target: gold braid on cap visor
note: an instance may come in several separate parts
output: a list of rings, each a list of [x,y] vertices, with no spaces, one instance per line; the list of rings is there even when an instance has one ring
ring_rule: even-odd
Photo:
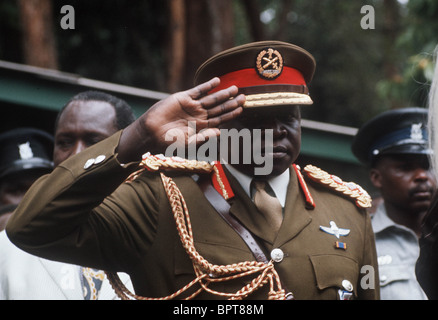
[[[290,92],[279,92],[275,93],[248,94],[246,94],[246,101],[244,107],[248,108],[255,107],[271,106],[278,105],[309,105],[313,104],[313,102],[309,95],[300,93]]]

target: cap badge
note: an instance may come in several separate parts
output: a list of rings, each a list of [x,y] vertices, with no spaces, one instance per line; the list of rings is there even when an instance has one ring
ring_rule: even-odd
[[[256,68],[258,73],[262,78],[267,79],[274,79],[280,75],[283,69],[283,58],[278,51],[271,48],[263,50],[258,54],[256,62]]]
[[[34,156],[29,142],[28,142],[18,145],[20,157],[23,160],[31,159]]]
[[[422,123],[417,123],[419,124],[412,124],[411,129],[411,137],[409,137],[413,140],[423,140],[423,134],[421,129],[422,125]]]

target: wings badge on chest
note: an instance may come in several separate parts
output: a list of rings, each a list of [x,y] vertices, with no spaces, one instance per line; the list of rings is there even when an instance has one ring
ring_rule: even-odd
[[[346,236],[350,233],[350,229],[338,228],[338,227],[334,221],[330,221],[330,227],[320,226],[320,230],[321,230],[329,234],[334,235],[338,240],[340,237],[341,236]]]

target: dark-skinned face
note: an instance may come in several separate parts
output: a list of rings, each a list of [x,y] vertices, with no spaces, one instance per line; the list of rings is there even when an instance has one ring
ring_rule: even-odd
[[[301,143],[301,118],[299,106],[294,105],[292,106],[283,106],[245,109],[241,115],[237,118],[224,125],[221,129],[236,129],[239,131],[243,129],[248,129],[252,134],[254,129],[262,129],[261,153],[263,157],[269,157],[272,161],[272,171],[265,176],[269,177],[278,176],[291,166],[298,156],[300,151]],[[254,169],[262,166],[253,162],[249,164],[244,164],[243,159],[243,152],[249,148],[242,143],[239,143],[239,152],[240,158],[237,164],[226,160],[239,170],[244,173],[250,176],[254,176]],[[273,136],[272,147],[272,153],[265,153],[265,143],[270,143],[264,139],[263,131],[268,129],[272,129]],[[229,149],[229,155],[233,151]]]
[[[18,205],[31,185],[41,176],[49,172],[49,169],[34,169],[30,170],[25,170],[11,174],[6,177],[2,178],[0,182],[0,205]]]
[[[109,103],[101,101],[72,101],[61,115],[55,134],[54,161],[54,165],[57,166],[63,161],[72,156],[82,151],[92,145],[110,136],[116,132],[115,121],[116,114],[114,109]]]
[[[432,196],[436,187],[435,177],[430,169],[427,156],[415,155],[385,155],[380,158],[370,173],[372,182],[380,191],[385,202],[390,205],[397,208],[401,211],[413,214],[421,213],[427,210],[431,202]]]

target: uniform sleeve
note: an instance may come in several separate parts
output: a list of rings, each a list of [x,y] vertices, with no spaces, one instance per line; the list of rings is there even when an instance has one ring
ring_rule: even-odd
[[[137,168],[137,164],[121,165],[118,161],[116,151],[122,131],[68,159],[57,167],[52,173],[41,178],[32,186],[8,222],[6,229],[9,238],[16,246],[30,253],[50,259],[113,271],[124,271],[123,258],[142,253],[137,243],[142,242],[142,249],[146,250],[153,237],[157,211],[155,203],[159,192],[139,181],[130,185],[123,182]],[[143,228],[137,227],[140,222]]]

